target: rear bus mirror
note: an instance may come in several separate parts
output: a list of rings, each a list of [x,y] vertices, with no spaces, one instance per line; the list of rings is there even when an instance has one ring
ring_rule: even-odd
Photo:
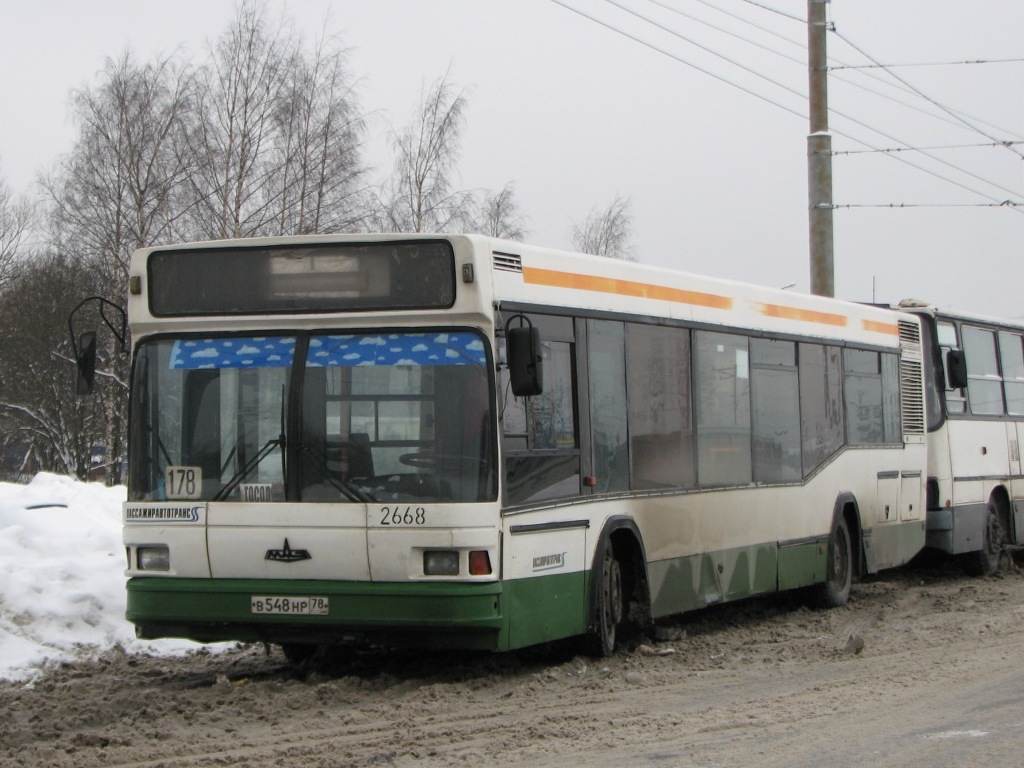
[[[89,331],[81,334],[76,357],[78,372],[77,395],[87,395],[93,393],[96,363],[96,332]]]
[[[511,389],[515,397],[527,397],[541,394],[543,390],[543,372],[540,335],[539,329],[530,325],[507,329],[506,340]]]
[[[962,389],[967,387],[968,381],[966,358],[965,353],[961,350],[948,350],[946,357],[946,373],[948,386],[952,389]]]

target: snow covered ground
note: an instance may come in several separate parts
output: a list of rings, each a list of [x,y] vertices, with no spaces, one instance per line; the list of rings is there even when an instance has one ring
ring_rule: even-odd
[[[187,641],[146,642],[135,640],[133,626],[125,620],[125,557],[121,537],[121,503],[125,498],[125,487],[109,488],[97,483],[81,483],[71,478],[41,473],[27,485],[0,483],[0,680],[31,680],[49,663],[98,654],[118,645],[130,653],[173,654],[200,647]]]

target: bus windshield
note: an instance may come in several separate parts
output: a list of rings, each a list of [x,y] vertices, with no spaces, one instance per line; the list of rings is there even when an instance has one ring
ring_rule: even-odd
[[[226,335],[148,340],[140,345],[133,374],[131,439],[135,458],[128,492],[132,500],[336,501],[477,502],[497,498],[491,368],[484,338],[474,331],[325,333],[255,336]]]

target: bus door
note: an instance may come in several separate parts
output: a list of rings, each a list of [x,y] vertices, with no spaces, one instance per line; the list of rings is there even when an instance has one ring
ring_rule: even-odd
[[[1012,530],[1006,532],[1013,543],[1020,543],[1024,542],[1024,483],[1022,472],[1020,453],[1020,446],[1024,431],[1024,423],[1013,421],[1009,421],[1005,423],[1008,450],[1009,466],[1009,476],[1008,489],[1010,493],[1011,515]]]

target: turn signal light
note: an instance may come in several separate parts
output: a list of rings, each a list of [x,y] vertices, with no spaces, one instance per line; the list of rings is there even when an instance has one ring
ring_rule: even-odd
[[[470,551],[469,556],[469,571],[470,575],[490,575],[492,571],[489,555],[487,551]]]

